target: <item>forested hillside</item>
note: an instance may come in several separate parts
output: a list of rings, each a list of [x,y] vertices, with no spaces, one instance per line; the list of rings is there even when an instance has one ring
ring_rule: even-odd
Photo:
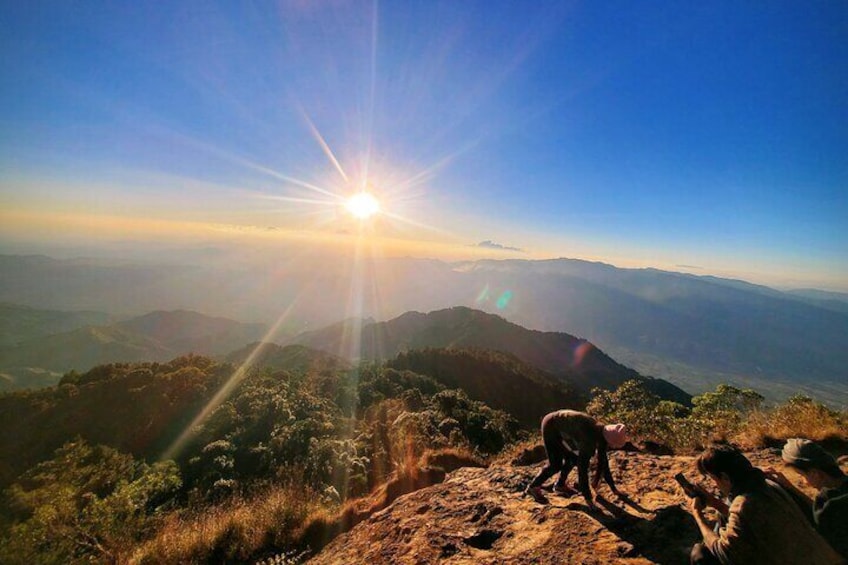
[[[533,429],[538,425],[542,415],[554,410],[564,408],[583,408],[589,397],[553,375],[525,363],[512,355],[496,351],[476,349],[423,349],[404,352],[385,364],[389,367],[430,376],[448,388],[462,389],[472,398],[480,400],[495,408],[501,409],[516,417],[526,428]]]
[[[233,496],[242,496],[273,484],[295,484],[336,501],[364,494],[383,483],[404,461],[427,450],[453,446],[490,456],[521,437],[519,421],[505,411],[497,410],[425,374],[384,366],[306,368],[300,364],[304,350],[292,358],[292,368],[238,370],[235,366],[198,356],[180,357],[169,362],[101,365],[87,372],[66,374],[59,387],[0,395],[0,486],[12,486],[3,514],[8,525],[18,524],[6,533],[11,548],[35,531],[47,534],[47,555],[68,557],[66,543],[46,533],[49,525],[40,521],[41,494],[51,486],[39,478],[50,472],[60,484],[67,482],[61,496],[70,496],[59,520],[73,521],[78,512],[95,511],[76,489],[90,488],[76,481],[105,481],[99,496],[117,496],[121,483],[155,480],[147,472],[166,472],[157,489],[145,490],[143,505],[133,511],[142,523],[155,518],[146,514],[166,499],[168,505],[209,504]],[[111,543],[130,544],[152,524],[118,535]],[[165,452],[177,462],[173,467],[153,469],[142,461],[156,462]],[[497,367],[496,357],[482,361],[493,371],[508,374],[511,369]],[[114,458],[124,462],[108,471],[99,466]],[[193,419],[206,408],[205,418],[189,430]],[[232,384],[229,395],[217,398],[215,393]],[[539,390],[555,391],[549,383]],[[468,353],[467,361],[483,353]],[[313,358],[327,356],[313,351]],[[90,478],[108,472],[109,477]]]
[[[332,356],[300,346],[262,346],[254,357],[246,351],[233,353],[240,366],[195,355],[159,362],[111,364],[66,374],[58,387],[0,395],[0,485],[5,489],[0,510],[0,561],[5,563],[68,562],[92,559],[124,562],[253,561],[259,558],[314,551],[407,492],[443,481],[446,472],[464,465],[478,466],[538,441],[538,421],[547,411],[565,406],[583,407],[586,398],[557,378],[506,353],[479,349],[431,349],[407,351],[383,363],[365,362],[353,366]],[[770,412],[755,392],[726,387],[695,398],[693,409],[652,394],[645,380],[632,380],[615,390],[595,392],[586,408],[603,421],[626,421],[637,438],[669,450],[689,450],[712,437],[734,438],[761,446],[793,433],[844,444],[846,417],[803,397]],[[245,355],[272,365],[244,363]]]
[[[568,385],[587,395],[593,387],[614,388],[630,379],[643,380],[650,389],[664,398],[687,404],[690,397],[686,392],[666,381],[641,376],[635,371],[616,362],[592,344],[566,333],[529,330],[496,315],[464,307],[456,307],[427,313],[410,312],[386,322],[368,322],[344,321],[324,329],[296,336],[292,341],[339,355],[353,355],[366,360],[384,360],[406,351],[424,348],[462,348],[477,347],[511,354],[525,363],[557,376]],[[348,344],[360,344],[351,352]]]
[[[254,342],[224,356],[224,360],[238,366],[278,369],[285,369],[295,371],[303,371],[327,369],[332,370],[351,369],[352,365],[347,361],[329,353],[298,345],[281,346],[274,343],[262,342]]]
[[[312,442],[331,437],[335,447],[352,448],[347,443],[362,433],[356,425],[388,410],[397,416],[406,409],[420,410],[439,392],[441,402],[466,406],[459,411],[481,410],[499,422],[490,438],[481,431],[489,425],[475,419],[472,444],[497,450],[516,436],[518,419],[532,429],[546,412],[561,406],[583,406],[585,399],[562,385],[558,380],[505,354],[481,350],[428,350],[402,355],[384,365],[350,366],[329,355],[300,346],[270,349],[275,355],[245,372],[238,371],[238,366],[199,356],[181,357],[165,363],[109,364],[81,373],[67,373],[58,387],[0,396],[0,452],[2,456],[0,482],[7,484],[17,473],[46,458],[63,443],[78,436],[91,443],[107,445],[141,458],[155,459],[164,453],[230,378],[238,381],[230,396],[214,408],[176,458],[183,464],[202,453],[214,453],[223,437],[231,441],[234,474],[268,475],[274,467],[298,462],[297,452],[304,456]],[[466,414],[457,420],[451,412],[414,422],[423,438],[439,428],[446,436],[432,435],[433,447],[450,445],[451,433],[468,425]],[[283,446],[282,437],[288,437],[295,445]],[[489,410],[481,401],[504,411]],[[116,405],[121,407],[119,416],[113,411]]]

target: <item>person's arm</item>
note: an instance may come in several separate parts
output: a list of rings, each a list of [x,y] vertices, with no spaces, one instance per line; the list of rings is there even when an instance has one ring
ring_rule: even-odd
[[[597,463],[591,485],[593,490],[597,490],[603,470],[603,464],[609,464],[605,456],[605,451],[600,444],[597,447]]]
[[[705,545],[709,548],[713,547],[719,539],[719,536],[714,532],[712,527],[707,521],[703,514],[705,504],[703,498],[696,497],[689,500],[689,509],[698,526]]]
[[[846,521],[848,512],[832,504],[826,503],[815,509],[815,528],[829,543],[832,547],[844,555],[848,549],[848,530],[846,530]]]
[[[769,562],[774,561],[761,553],[767,549],[767,544],[758,543],[757,540],[764,541],[769,535],[765,532],[760,532],[753,526],[757,523],[755,517],[765,512],[774,511],[755,496],[740,495],[735,497],[731,503],[722,526],[715,531],[704,532],[705,528],[709,529],[709,525],[702,515],[699,524],[699,528],[704,538],[704,543],[707,549],[722,563],[752,563]]]
[[[589,467],[592,454],[589,450],[580,451],[578,463],[578,479],[579,489],[589,507],[594,509],[594,504],[589,486]]]
[[[721,514],[726,516],[729,511],[728,505],[720,498],[700,486],[696,484],[695,486],[702,496],[705,506],[711,507]]]
[[[617,495],[619,494],[610,470],[607,453],[606,446],[602,444],[597,446],[597,465],[592,487],[596,490],[599,483],[601,475],[603,475],[605,481],[609,486],[612,492]]]
[[[767,478],[773,481],[789,492],[796,500],[805,504],[806,504],[805,512],[809,513],[813,505],[813,500],[797,487],[782,473],[772,468],[768,468],[764,470]]]

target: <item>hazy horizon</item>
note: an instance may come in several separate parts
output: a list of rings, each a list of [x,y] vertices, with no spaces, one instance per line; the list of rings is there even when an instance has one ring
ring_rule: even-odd
[[[732,279],[707,278],[653,269],[622,269],[603,263],[571,259],[545,260],[508,259],[446,262],[441,260],[388,257],[362,263],[312,254],[288,261],[263,253],[235,258],[211,247],[191,261],[173,251],[145,260],[126,257],[72,260],[0,255],[6,277],[0,279],[0,302],[5,312],[7,348],[0,347],[0,368],[13,382],[32,373],[20,364],[48,367],[57,377],[71,368],[87,369],[95,352],[102,352],[98,362],[125,361],[140,354],[134,343],[156,343],[147,355],[162,356],[162,344],[116,326],[84,328],[94,316],[118,323],[137,321],[143,327],[165,329],[185,326],[214,335],[222,325],[253,326],[234,336],[218,355],[260,340],[285,344],[305,332],[333,335],[340,321],[354,319],[388,322],[411,312],[429,315],[458,306],[495,314],[527,330],[562,333],[588,340],[617,361],[646,375],[661,377],[691,393],[703,393],[721,382],[764,390],[768,399],[779,400],[803,391],[838,407],[848,399],[843,379],[848,331],[848,295],[807,292],[789,294]],[[345,358],[356,358],[354,338],[323,349]],[[38,328],[37,319],[77,323],[58,335]],[[405,321],[383,338],[403,344]],[[165,358],[194,349],[186,343],[168,351]],[[484,326],[471,331],[464,323],[456,324],[470,335],[487,335]],[[357,324],[347,325],[343,333],[356,332]],[[77,349],[83,357],[71,362]]]
[[[846,195],[848,140],[848,45],[841,39],[848,12],[844,5],[802,6],[787,2],[761,7],[723,3],[690,7],[576,4],[539,6],[439,3],[403,6],[375,2],[284,2],[275,5],[177,4],[165,10],[138,4],[105,7],[6,5],[1,10],[3,128],[0,134],[0,252],[133,256],[194,247],[277,248],[282,256],[328,250],[354,257],[409,256],[443,259],[572,257],[628,267],[646,267],[740,279],[776,287],[848,291],[848,201]],[[351,197],[364,191],[374,196],[375,211],[351,210]]]
[[[347,234],[337,234],[320,242],[311,242],[296,252],[274,244],[276,234],[252,234],[260,239],[254,244],[246,244],[242,241],[211,241],[190,245],[178,245],[173,242],[128,240],[90,244],[73,244],[18,242],[7,240],[0,243],[0,255],[31,256],[40,255],[59,260],[86,259],[112,261],[125,261],[151,264],[220,265],[223,258],[235,265],[257,262],[302,260],[308,258],[316,262],[333,261],[349,256],[345,248],[356,249],[356,240],[347,240]],[[540,256],[523,250],[501,249],[491,239],[475,243],[448,245],[410,245],[404,241],[385,240],[376,244],[370,243],[370,249],[379,248],[380,252],[370,257],[371,262],[389,259],[416,259],[455,263],[484,260],[501,261],[512,260],[538,262],[561,260],[572,260],[606,264],[621,269],[653,269],[666,272],[739,281],[771,288],[783,292],[797,290],[814,290],[836,293],[848,293],[848,284],[805,277],[800,272],[796,279],[783,272],[773,276],[741,270],[708,270],[701,266],[685,264],[666,264],[637,261],[623,257]],[[442,251],[440,256],[433,253],[434,249]]]

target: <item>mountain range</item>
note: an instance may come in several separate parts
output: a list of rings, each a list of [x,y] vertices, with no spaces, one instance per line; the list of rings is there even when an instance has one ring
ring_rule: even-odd
[[[761,389],[774,400],[801,391],[835,404],[848,404],[848,301],[845,294],[810,290],[786,292],[741,281],[647,269],[624,269],[605,264],[570,259],[449,262],[418,259],[388,259],[361,264],[317,258],[242,260],[172,264],[133,263],[101,260],[56,260],[43,256],[0,256],[0,301],[45,309],[98,311],[126,318],[154,310],[186,309],[239,320],[255,320],[277,329],[264,340],[287,344],[296,334],[324,327],[350,317],[388,321],[410,311],[427,312],[461,305],[493,313],[534,331],[563,332],[591,342],[606,353],[643,374],[664,378],[694,393],[712,389],[718,381]],[[361,294],[361,301],[351,307],[351,292],[356,288],[372,289]]]
[[[79,311],[69,312],[57,310],[47,310],[12,304],[0,303],[0,347],[10,347],[26,341],[72,330],[89,325],[103,325],[115,320],[105,312],[85,311]]]
[[[107,326],[88,326],[62,333],[27,341],[15,347],[0,349],[0,366],[6,374],[16,375],[15,371],[39,369],[51,372],[56,378],[69,370],[85,371],[96,365],[118,362],[164,361],[181,354],[191,353],[218,356],[233,364],[275,368],[344,370],[351,368],[350,363],[361,361],[383,362],[399,355],[423,349],[482,349],[512,356],[512,360],[502,358],[498,361],[520,365],[508,376],[514,386],[527,378],[573,388],[567,404],[577,406],[587,399],[593,387],[613,389],[628,379],[644,380],[652,391],[663,397],[686,404],[691,399],[687,393],[665,381],[643,377],[631,369],[619,364],[589,343],[568,334],[528,330],[495,315],[463,307],[424,313],[410,312],[387,322],[348,320],[317,331],[304,333],[290,340],[286,347],[256,340],[266,329],[259,324],[245,324],[186,311],[154,312]],[[415,358],[407,356],[394,363],[411,362]],[[26,386],[27,381],[19,377],[17,385]],[[348,344],[360,344],[356,350],[349,349]]]
[[[263,324],[247,324],[187,311],[158,311],[106,325],[84,325],[68,331],[24,340],[15,345],[0,348],[0,390],[45,386],[56,384],[63,373],[73,370],[82,372],[101,364],[120,362],[149,361],[165,361],[185,353],[194,353],[208,355],[223,355],[245,344],[260,339],[266,331]],[[15,311],[34,318],[35,309],[19,309]],[[82,324],[86,317],[75,317]],[[67,313],[67,318],[72,319],[72,313]]]
[[[380,322],[348,320],[314,332],[305,333],[293,338],[292,342],[337,354],[349,354],[363,360],[384,361],[405,352],[429,348],[480,348],[509,353],[527,364],[557,376],[586,394],[594,387],[613,389],[626,380],[633,379],[644,380],[652,391],[662,397],[685,403],[689,402],[690,396],[677,387],[663,380],[646,378],[618,363],[590,343],[563,332],[543,332],[527,329],[496,315],[464,307],[456,307],[426,313],[408,312],[392,320]]]

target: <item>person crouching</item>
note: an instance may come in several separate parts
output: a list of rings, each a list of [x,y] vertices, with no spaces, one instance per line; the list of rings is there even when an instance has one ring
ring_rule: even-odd
[[[597,464],[592,486],[596,490],[602,475],[614,494],[619,494],[610,471],[607,456],[607,449],[619,449],[627,443],[626,427],[622,424],[602,425],[586,413],[572,410],[559,410],[548,414],[542,419],[541,432],[548,459],[547,463],[526,489],[525,493],[530,494],[536,501],[545,504],[547,500],[542,492],[541,487],[547,480],[559,471],[560,475],[554,488],[556,491],[566,493],[570,491],[566,484],[567,476],[576,464],[578,468],[578,483],[579,489],[590,509],[595,508],[588,478],[591,457],[597,453]]]

